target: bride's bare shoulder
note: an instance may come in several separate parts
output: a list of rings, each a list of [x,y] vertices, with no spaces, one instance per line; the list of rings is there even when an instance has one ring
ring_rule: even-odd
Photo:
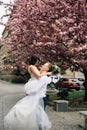
[[[29,65],[28,68],[29,71],[35,70],[37,68],[33,65]]]
[[[37,68],[33,65],[29,65],[28,68],[32,69],[33,68]]]

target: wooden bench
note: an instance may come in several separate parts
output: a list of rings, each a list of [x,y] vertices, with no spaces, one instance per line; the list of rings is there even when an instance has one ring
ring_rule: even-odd
[[[79,111],[80,114],[82,119],[80,126],[86,130],[87,130],[87,111]]]
[[[54,100],[54,110],[58,112],[66,112],[68,109],[68,101],[64,100]]]

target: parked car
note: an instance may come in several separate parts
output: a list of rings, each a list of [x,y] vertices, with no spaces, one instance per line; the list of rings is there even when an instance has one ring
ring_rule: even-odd
[[[76,80],[68,78],[60,78],[58,82],[55,83],[55,88],[58,89],[67,88],[68,90],[73,89],[78,90],[76,91],[80,90],[80,86],[79,82],[76,81]]]
[[[50,82],[47,86],[48,90],[50,88],[51,89],[55,88],[55,83],[59,81],[60,77],[61,76],[53,75],[51,76],[50,77]]]
[[[79,82],[80,86],[80,89],[84,89],[83,82],[84,84],[85,79],[83,78],[71,78],[77,82]]]
[[[58,76],[54,75],[49,77],[51,78],[51,82],[55,83],[58,82],[59,78]]]

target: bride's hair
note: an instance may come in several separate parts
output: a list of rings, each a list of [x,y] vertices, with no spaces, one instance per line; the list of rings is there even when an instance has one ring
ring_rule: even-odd
[[[33,65],[38,61],[40,61],[40,57],[39,56],[34,54],[31,58],[27,60],[27,62],[29,65]]]

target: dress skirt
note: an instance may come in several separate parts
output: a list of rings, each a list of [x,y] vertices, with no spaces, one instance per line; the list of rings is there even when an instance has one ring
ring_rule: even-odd
[[[22,99],[19,101],[17,103],[9,112],[5,117],[4,120],[4,124],[5,130],[41,130],[39,129],[44,130],[49,130],[51,128],[51,124],[46,113],[41,105],[41,99],[38,94],[34,94],[36,95],[27,96]]]

